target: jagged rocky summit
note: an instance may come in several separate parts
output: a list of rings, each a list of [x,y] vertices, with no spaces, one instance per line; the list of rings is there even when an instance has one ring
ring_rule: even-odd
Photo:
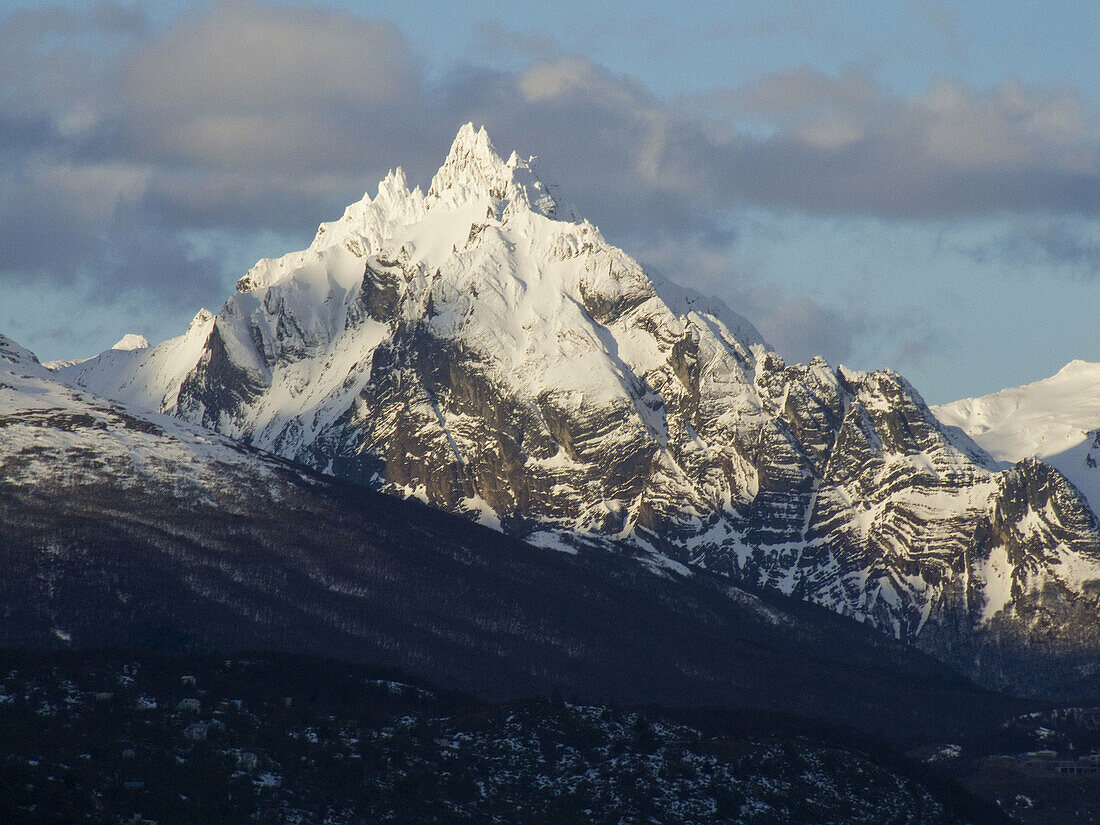
[[[926,648],[988,684],[1041,691],[1093,690],[1100,661],[1100,541],[1096,519],[1077,490],[1050,466],[1028,459],[1005,471],[960,431],[944,429],[909,382],[888,369],[864,374],[814,359],[807,365],[786,365],[749,323],[719,302],[651,275],[586,221],[565,220],[528,159],[499,157],[484,130],[463,126],[426,195],[397,170],[335,222],[322,224],[308,249],[255,264],[216,317],[202,310],[183,336],[145,349],[115,350],[58,371],[67,380],[112,398],[174,415],[318,469],[468,516],[535,543],[572,549],[591,544],[635,554],[650,566],[694,564],[828,606]]]

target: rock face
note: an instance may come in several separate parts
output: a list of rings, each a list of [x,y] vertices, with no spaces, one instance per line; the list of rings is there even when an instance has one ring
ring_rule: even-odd
[[[1087,689],[1100,648],[1086,631],[1100,616],[1092,580],[1100,584],[1100,536],[1089,506],[1058,473],[1032,461],[1005,473],[965,435],[942,427],[914,389],[892,370],[858,373],[818,360],[787,366],[747,321],[716,301],[651,276],[589,223],[556,220],[557,206],[526,160],[498,157],[484,132],[465,126],[425,196],[398,170],[336,222],[322,224],[309,249],[255,265],[215,319],[197,318],[186,335],[149,349],[111,353],[61,370],[67,381],[177,416],[333,474],[464,514],[534,543],[569,548],[592,543],[637,554],[651,563],[687,562],[819,603],[926,648],[989,684],[1016,685],[1018,658],[987,668],[986,650],[1012,649],[1067,662],[1060,690]],[[1073,617],[1040,630],[1037,625],[1057,591]]]

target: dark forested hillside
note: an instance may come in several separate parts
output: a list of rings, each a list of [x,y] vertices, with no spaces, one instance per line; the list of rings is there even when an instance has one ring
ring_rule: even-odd
[[[867,737],[786,716],[726,711],[697,714],[579,704],[558,696],[492,704],[385,671],[311,657],[259,654],[228,658],[205,655],[167,656],[94,652],[35,654],[0,652],[0,822],[149,822],[364,823],[619,823],[623,822],[877,825],[888,822],[928,825],[1009,822],[995,808]]]

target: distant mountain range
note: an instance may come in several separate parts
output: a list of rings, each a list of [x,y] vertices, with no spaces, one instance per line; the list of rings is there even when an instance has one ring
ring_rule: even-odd
[[[570,552],[593,546],[677,572],[693,565],[747,585],[771,588],[827,607],[927,650],[986,685],[1042,694],[1100,691],[1100,532],[1086,500],[1055,467],[1030,458],[1005,468],[957,428],[944,427],[910,384],[889,369],[865,374],[814,359],[807,365],[786,365],[748,322],[718,302],[655,277],[556,202],[527,159],[498,156],[484,130],[463,126],[427,193],[409,187],[399,169],[336,221],[322,224],[310,248],[253,266],[217,315],[201,310],[184,335],[149,348],[132,341],[89,360],[57,366],[57,378],[139,408],[165,413],[326,473],[468,517],[525,541]]]

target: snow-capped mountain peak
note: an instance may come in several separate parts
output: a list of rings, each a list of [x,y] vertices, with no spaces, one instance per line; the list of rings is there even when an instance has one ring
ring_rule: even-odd
[[[204,328],[212,323],[215,315],[205,308],[200,308],[189,324],[188,331]]]
[[[46,370],[33,353],[6,336],[0,333],[0,360],[8,369],[17,369],[37,375],[44,374]]]
[[[1059,474],[1034,462],[1003,473],[968,439],[941,426],[914,388],[895,372],[834,369],[822,359],[791,366],[770,350],[750,323],[716,302],[651,275],[586,221],[559,220],[529,161],[498,155],[484,130],[465,125],[425,196],[398,168],[338,220],[322,224],[310,248],[256,263],[215,318],[197,320],[185,336],[136,353],[112,352],[64,371],[68,379],[107,396],[167,412],[327,472],[397,494],[417,497],[536,542],[568,549],[594,545],[629,550],[656,566],[694,563],[818,602],[966,661],[992,621],[1007,640],[1044,608],[1043,592],[1075,593],[1100,575],[1100,540],[1089,508]]]
[[[1073,359],[1052,376],[1020,387],[1009,388],[983,397],[963,399],[932,409],[940,420],[967,433],[996,459],[1010,463],[1034,456],[1056,467],[1084,493],[1096,511],[1100,509],[1100,364]]]
[[[475,228],[491,223],[507,224],[520,215],[554,218],[557,207],[546,186],[535,175],[532,158],[522,159],[514,151],[506,161],[495,150],[484,127],[476,130],[469,122],[460,129],[444,163],[436,173],[426,196],[418,186],[410,190],[405,172],[398,166],[380,182],[375,198],[368,196],[348,206],[340,220],[322,223],[309,249],[275,259],[262,259],[238,283],[238,291],[247,292],[273,285],[294,272],[301,272],[310,261],[331,272],[335,258],[346,258],[345,252],[356,258],[382,255],[401,256],[407,261],[414,256],[424,267],[438,267],[450,253],[472,242]],[[404,231],[418,224],[423,228],[418,234]]]
[[[148,340],[142,335],[133,333],[128,333],[112,346],[113,350],[129,351],[148,348],[149,344]]]
[[[487,200],[500,210],[499,217],[504,218],[522,209],[530,210],[548,217],[554,216],[556,205],[546,187],[536,176],[533,167],[533,158],[523,160],[513,151],[506,162],[496,151],[484,127],[476,130],[471,122],[460,128],[444,163],[432,180],[428,195],[431,206],[455,207],[473,202]]]

